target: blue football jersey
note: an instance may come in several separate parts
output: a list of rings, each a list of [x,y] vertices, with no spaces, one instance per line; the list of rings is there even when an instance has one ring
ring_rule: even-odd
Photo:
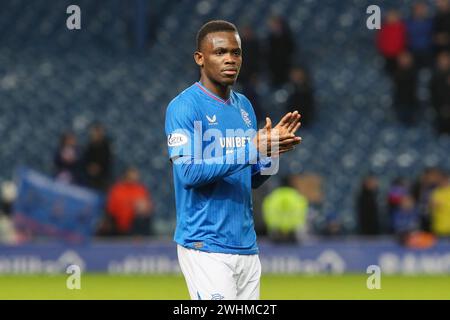
[[[224,100],[210,92],[200,82],[196,82],[173,99],[167,107],[165,125],[169,156],[173,163],[173,171],[177,221],[174,240],[184,247],[211,252],[239,254],[258,254],[253,218],[252,201],[252,177],[257,167],[257,152],[251,141],[257,129],[257,121],[251,104],[247,98],[241,94],[231,91],[229,99]],[[183,171],[178,168],[193,158],[195,163]],[[200,165],[196,165],[196,159],[203,159]],[[226,165],[220,160],[227,159]],[[228,165],[228,160],[234,161]]]

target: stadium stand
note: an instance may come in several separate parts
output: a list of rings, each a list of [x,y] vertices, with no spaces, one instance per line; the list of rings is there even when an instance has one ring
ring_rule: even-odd
[[[133,6],[117,0],[101,2],[83,0],[76,3],[82,8],[82,30],[70,31],[65,28],[65,9],[71,2],[65,1],[20,1],[2,1],[0,13],[0,101],[0,181],[11,180],[16,166],[23,164],[48,174],[52,173],[52,157],[61,133],[71,128],[85,142],[87,128],[93,121],[102,121],[111,137],[116,161],[114,170],[117,174],[130,164],[138,167],[155,200],[155,226],[160,234],[171,234],[175,220],[175,209],[170,165],[167,158],[166,143],[163,126],[165,109],[169,101],[181,90],[197,80],[198,74],[192,59],[197,29],[207,20],[220,18],[230,20],[239,26],[245,23],[253,26],[261,39],[268,31],[264,21],[274,12],[285,17],[292,29],[298,48],[296,62],[307,67],[312,76],[317,102],[317,121],[308,129],[300,130],[304,143],[283,160],[286,165],[281,167],[281,175],[315,171],[324,178],[325,194],[324,213],[335,212],[340,216],[345,232],[352,233],[356,229],[354,201],[361,180],[369,171],[379,177],[382,191],[386,191],[391,180],[398,175],[417,177],[425,167],[434,165],[449,169],[450,136],[436,136],[432,125],[433,111],[429,104],[426,83],[431,75],[426,71],[421,73],[419,95],[422,105],[420,123],[412,128],[404,128],[397,123],[392,109],[391,85],[383,71],[383,61],[376,51],[374,40],[375,33],[366,29],[364,12],[370,0],[336,1],[329,0],[313,1],[280,0],[273,3],[259,0],[245,2],[234,0],[225,2],[214,0],[197,2],[194,9],[190,1],[152,1],[148,9],[157,22],[152,24],[152,41],[141,51],[133,46]],[[281,114],[286,95],[284,88],[274,89],[263,85],[259,90],[266,109],[276,120]],[[412,1],[399,2],[391,0],[383,4],[397,7],[406,13]],[[319,216],[316,222],[319,229],[325,221],[325,216]]]

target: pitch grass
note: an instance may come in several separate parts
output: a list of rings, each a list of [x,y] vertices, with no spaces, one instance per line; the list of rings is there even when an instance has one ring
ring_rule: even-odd
[[[303,275],[263,275],[261,282],[261,299],[283,299],[292,300],[315,299],[322,300],[351,299],[450,299],[450,276],[381,276],[381,290],[369,290],[366,286],[367,275],[330,275],[311,276]],[[81,290],[67,290],[66,285],[67,276],[63,275],[50,276],[46,275],[0,275],[0,299],[90,299],[129,299],[168,300],[189,299],[184,279],[180,276],[167,275],[163,276],[137,275],[130,276],[98,274],[81,274]]]

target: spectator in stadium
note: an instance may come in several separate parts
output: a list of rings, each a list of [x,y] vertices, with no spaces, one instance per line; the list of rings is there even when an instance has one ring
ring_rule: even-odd
[[[132,236],[136,235],[143,236],[148,236],[151,232],[151,217],[153,213],[153,203],[147,187],[140,182],[140,173],[136,168],[130,167],[125,172],[123,178],[114,184],[109,192],[107,199],[107,212],[112,218],[117,235],[123,235]]]
[[[431,223],[430,200],[432,192],[437,188],[442,178],[441,177],[442,174],[440,169],[436,167],[429,167],[431,168],[426,168],[419,178],[414,184],[412,190],[412,194],[414,198],[417,205],[420,216],[421,224],[421,230],[427,232],[431,231]]]
[[[408,236],[413,232],[420,230],[420,218],[418,210],[415,204],[414,198],[409,194],[405,194],[400,197],[398,206],[393,210],[393,230],[396,236],[398,236],[399,240],[403,243]]]
[[[379,210],[377,198],[378,190],[379,183],[377,178],[373,175],[369,175],[363,179],[360,190],[357,196],[356,203],[359,234],[364,235],[376,235],[380,233],[379,214]]]
[[[388,191],[387,200],[388,210],[391,226],[392,227],[390,231],[394,231],[395,217],[394,219],[395,212],[399,211],[403,198],[409,193],[407,180],[401,177],[396,177],[392,182],[390,187]]]
[[[295,48],[294,40],[288,23],[280,16],[273,16],[268,20],[269,32],[268,41],[267,64],[270,74],[271,81],[273,86],[278,87],[288,82],[289,72],[292,66],[292,61]]]
[[[433,39],[436,53],[439,53],[443,51],[450,52],[450,4],[449,0],[436,0],[436,5],[437,11],[435,16],[433,20]]]
[[[90,129],[90,140],[84,152],[83,160],[87,186],[102,192],[106,192],[111,180],[112,168],[112,155],[110,142],[105,133],[105,129],[101,123],[94,123]]]
[[[305,225],[308,208],[308,201],[305,196],[301,195],[296,189],[292,187],[291,176],[287,176],[282,179],[282,185],[270,193],[263,201],[262,207],[264,220],[267,227],[269,236],[272,241],[279,242],[295,242],[298,240],[297,236],[301,230]]]
[[[0,197],[0,214],[2,213],[6,216],[11,216],[13,208],[13,204],[17,196],[17,189],[15,184],[11,181],[6,181],[1,184],[0,192],[1,190]]]
[[[393,74],[396,68],[397,58],[406,48],[406,28],[405,24],[402,20],[400,14],[397,10],[389,10],[387,13],[383,23],[377,35],[376,42],[378,50],[385,59],[385,68],[389,76]]]
[[[245,25],[242,29],[241,34],[242,50],[245,61],[241,68],[238,82],[242,88],[242,92],[252,103],[258,123],[263,122],[267,115],[261,103],[258,92],[258,88],[260,83],[260,66],[262,62],[261,54],[262,48],[261,44],[255,33],[253,28],[249,25]]]
[[[432,51],[433,47],[432,40],[432,19],[428,15],[428,7],[427,3],[422,1],[412,4],[412,17],[406,22],[407,32],[407,42],[409,51],[411,52],[418,68],[430,67],[432,59]]]
[[[260,96],[258,92],[258,88],[260,83],[260,81],[257,73],[250,75],[248,81],[242,83],[242,92],[252,103],[255,114],[258,124],[263,124],[267,116],[269,116],[261,102]]]
[[[119,9],[124,17],[123,21],[127,23],[123,25],[128,44],[137,51],[142,51],[150,46],[155,44],[158,32],[158,28],[162,25],[162,18],[163,16],[159,10],[155,10],[153,3],[146,0],[131,0],[122,2]]]
[[[419,104],[417,96],[417,86],[418,76],[416,67],[412,55],[408,52],[402,52],[397,58],[397,66],[396,66],[393,74],[394,88],[394,107],[398,121],[406,126],[411,126],[416,123]]]
[[[431,99],[436,116],[436,129],[439,134],[450,134],[450,54],[447,52],[442,52],[437,56],[436,69],[434,70],[430,85]]]
[[[449,176],[447,173],[441,172],[441,178],[438,187],[432,192],[430,200],[431,210],[431,221],[432,231],[436,236],[445,237],[450,237],[450,185]]]
[[[59,145],[54,155],[54,159],[53,159],[55,171],[55,177],[57,181],[63,182],[71,184],[77,184],[81,182],[81,157],[79,148],[77,142],[77,138],[73,132],[67,132],[62,135],[60,139]]]
[[[290,72],[290,80],[287,87],[289,94],[286,105],[285,110],[291,110],[292,106],[300,106],[300,110],[302,115],[302,127],[305,128],[311,125],[314,117],[315,104],[314,95],[312,84],[309,76],[305,69],[298,67],[294,67]]]
[[[329,237],[338,236],[342,235],[344,231],[342,222],[338,212],[334,211],[330,211],[325,214],[325,224],[322,233],[325,236]]]
[[[259,40],[255,34],[254,29],[249,25],[245,25],[241,30],[241,39],[242,43],[243,59],[245,59],[245,63],[242,67],[240,71],[239,82],[245,86],[250,82],[251,82],[251,78],[258,77],[260,69],[261,59],[261,53],[262,47]]]
[[[4,243],[9,244],[13,244],[17,243],[19,239],[16,233],[15,227],[12,219],[11,218],[13,204],[17,196],[17,189],[15,184],[11,181],[4,181],[0,186],[0,244]]]

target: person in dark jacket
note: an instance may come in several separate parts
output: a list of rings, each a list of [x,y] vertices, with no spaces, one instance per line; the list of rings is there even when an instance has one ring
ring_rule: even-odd
[[[361,188],[357,197],[357,201],[356,205],[357,209],[358,221],[359,234],[364,235],[376,235],[380,233],[379,218],[379,209],[377,200],[378,186],[379,185],[378,180],[375,176],[370,175],[363,179]]]
[[[84,153],[84,164],[86,179],[86,183],[88,187],[101,191],[106,191],[110,184],[112,171],[112,157],[111,148],[109,140],[106,136],[104,127],[101,124],[97,123],[90,128],[90,139],[88,144]]]
[[[450,0],[437,0],[436,3],[437,12],[433,20],[433,39],[435,47],[435,52],[438,54],[444,51],[450,52]]]
[[[446,52],[441,52],[437,58],[436,69],[434,70],[430,85],[432,104],[434,108],[436,116],[436,122],[437,132],[440,134],[450,134],[450,54]]]
[[[417,120],[419,105],[417,94],[418,73],[412,56],[409,52],[404,52],[397,58],[397,67],[396,67],[393,75],[394,87],[394,108],[399,122],[406,126],[411,126],[415,124]]]
[[[295,48],[295,45],[291,31],[287,23],[279,16],[275,16],[269,19],[268,54],[268,67],[270,74],[272,85],[276,86],[280,86],[284,84],[288,81],[289,71],[292,66],[292,61]]]
[[[286,109],[290,110],[294,106],[298,106],[302,115],[301,120],[303,128],[309,127],[312,122],[313,122],[315,110],[315,104],[313,88],[308,74],[304,69],[299,67],[294,67],[290,72],[290,81],[288,87],[289,94],[286,105]]]
[[[79,184],[81,181],[81,156],[79,146],[78,148],[77,138],[75,134],[71,132],[66,132],[61,136],[59,145],[54,155],[53,161],[55,170],[55,178],[57,181],[72,184]]]
[[[430,67],[432,59],[432,36],[433,24],[431,19],[428,14],[428,7],[427,2],[417,2],[412,5],[412,17],[406,21],[408,49],[412,54],[418,68]]]
[[[262,48],[260,42],[251,26],[247,25],[242,28],[241,34],[242,48],[243,56],[245,60],[245,64],[241,68],[239,75],[239,81],[244,87],[252,81],[252,77],[257,77],[260,70],[261,60],[261,52]]]

